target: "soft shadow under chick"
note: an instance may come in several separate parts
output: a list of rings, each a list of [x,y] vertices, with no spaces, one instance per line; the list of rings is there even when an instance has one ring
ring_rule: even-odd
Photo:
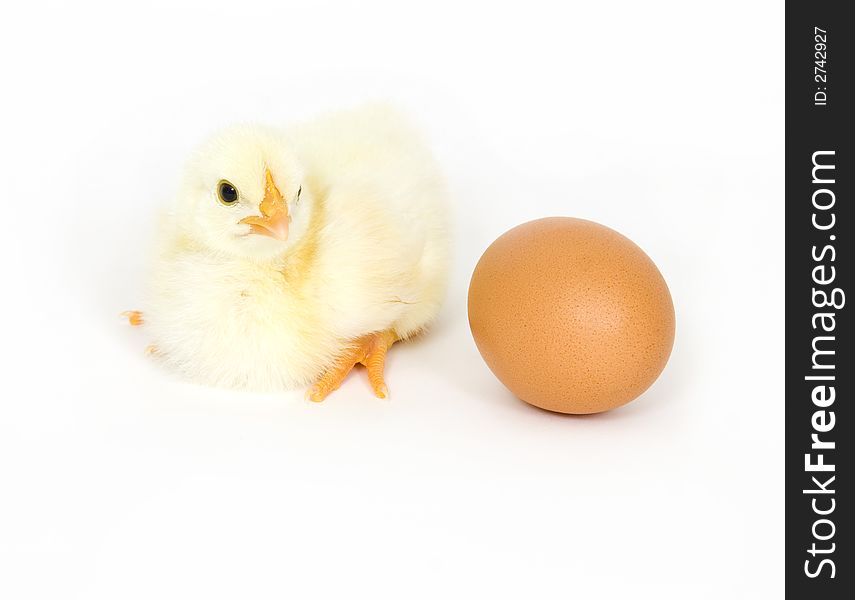
[[[161,223],[144,310],[127,313],[132,324],[144,324],[151,334],[153,354],[194,380],[220,386],[266,390],[286,389],[311,384],[306,396],[318,402],[339,386],[355,363],[365,364],[374,393],[381,398],[388,394],[383,375],[385,352],[395,342],[421,332],[437,313],[444,295],[449,255],[448,221],[444,187],[435,161],[406,121],[388,108],[373,106],[326,116],[287,130],[249,126],[230,128],[205,143],[190,160],[173,207]]]

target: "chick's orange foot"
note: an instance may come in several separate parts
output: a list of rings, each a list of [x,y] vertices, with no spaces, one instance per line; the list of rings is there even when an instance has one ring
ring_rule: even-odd
[[[142,315],[140,311],[131,310],[122,312],[120,316],[127,318],[130,325],[136,327],[141,325],[144,323]]]
[[[333,391],[338,389],[348,374],[357,363],[366,366],[369,381],[375,394],[378,398],[388,398],[388,389],[385,383],[383,375],[386,354],[389,347],[397,341],[397,335],[391,330],[367,335],[357,339],[354,343],[322,377],[306,392],[306,398],[315,402],[321,402]]]

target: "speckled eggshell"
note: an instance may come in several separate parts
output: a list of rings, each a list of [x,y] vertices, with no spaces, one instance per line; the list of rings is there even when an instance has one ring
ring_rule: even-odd
[[[554,412],[582,414],[606,411],[625,404],[641,395],[661,373],[671,353],[675,331],[675,316],[671,296],[664,279],[651,259],[632,241],[606,226],[582,219],[555,217],[524,223],[503,234],[485,251],[474,271],[469,288],[468,307],[470,327],[477,346],[489,368],[508,389],[525,402]]]

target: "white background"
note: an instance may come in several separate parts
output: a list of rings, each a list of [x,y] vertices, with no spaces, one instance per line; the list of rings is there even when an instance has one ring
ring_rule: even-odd
[[[3,263],[0,428],[0,595],[4,598],[778,598],[783,588],[783,6],[773,2],[666,2],[502,3],[242,2],[20,4],[4,9],[0,53],[2,72],[2,243]],[[142,271],[157,209],[169,199],[187,153],[205,134],[237,120],[284,124],[321,111],[378,98],[392,100],[421,123],[444,167],[455,199],[456,247],[452,284],[444,313],[429,337],[393,349],[386,372],[393,399],[375,400],[361,371],[321,406],[303,402],[301,391],[265,395],[209,389],[177,381],[143,356],[146,332],[126,327],[116,314],[139,305]],[[526,220],[555,214],[592,218],[627,234],[650,254],[671,286],[679,322],[674,352],[665,373],[641,399],[611,413],[585,418],[549,414],[516,401],[490,374],[469,337],[465,307],[467,281],[481,252],[503,231]]]

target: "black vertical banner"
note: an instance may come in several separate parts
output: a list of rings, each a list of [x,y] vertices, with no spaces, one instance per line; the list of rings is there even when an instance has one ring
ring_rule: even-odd
[[[852,238],[855,228],[852,205],[855,200],[855,155],[853,149],[855,98],[853,94],[855,21],[844,16],[848,2],[787,1],[786,6],[786,199],[786,362],[785,366],[786,454],[786,542],[785,557],[787,597],[819,599],[851,598],[855,587],[855,536],[852,531],[855,474],[852,469],[855,440],[855,363],[852,352],[855,337],[851,301],[853,273]]]

